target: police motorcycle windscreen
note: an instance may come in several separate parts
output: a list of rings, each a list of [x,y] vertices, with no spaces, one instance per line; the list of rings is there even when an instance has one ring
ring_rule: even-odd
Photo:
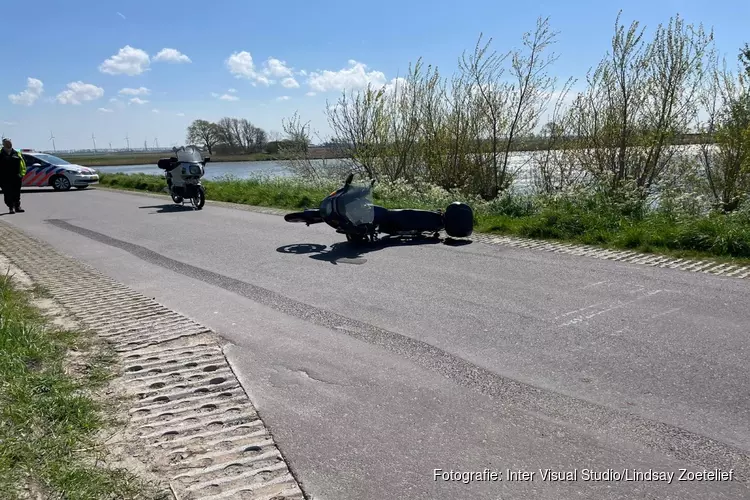
[[[181,175],[184,177],[201,177],[204,175],[203,162],[203,158],[199,150],[193,146],[189,146],[183,147],[175,151],[176,155],[177,161],[181,166]]]
[[[176,157],[178,162],[183,163],[200,163],[204,160],[199,150],[193,146],[189,146],[185,147],[184,146],[176,150]]]

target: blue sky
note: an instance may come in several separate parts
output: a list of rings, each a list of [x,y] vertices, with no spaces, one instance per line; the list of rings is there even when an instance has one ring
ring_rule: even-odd
[[[717,48],[734,64],[739,47],[750,39],[746,21],[750,18],[750,4],[747,0],[699,1],[632,0],[621,4],[586,0],[505,3],[497,0],[468,0],[461,2],[434,0],[355,2],[336,0],[317,2],[182,1],[172,0],[86,1],[39,0],[31,3],[5,2],[1,38],[5,66],[0,81],[0,133],[13,138],[16,147],[51,148],[50,133],[54,132],[56,149],[91,148],[93,133],[99,147],[124,147],[126,135],[134,148],[158,140],[160,147],[184,143],[186,126],[197,117],[216,121],[224,115],[245,118],[270,132],[282,130],[281,120],[297,111],[325,136],[329,131],[324,113],[326,100],[336,100],[343,87],[354,88],[368,81],[388,83],[419,57],[450,74],[463,50],[472,49],[480,32],[493,39],[493,46],[501,52],[519,46],[523,32],[533,29],[537,16],[550,16],[551,27],[560,32],[555,50],[560,55],[553,72],[563,80],[570,76],[582,79],[608,48],[618,10],[622,7],[625,22],[637,19],[650,30],[679,12],[687,21],[715,28]]]

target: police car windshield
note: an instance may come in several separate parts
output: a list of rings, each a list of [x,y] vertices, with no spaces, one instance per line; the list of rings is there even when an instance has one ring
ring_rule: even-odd
[[[62,159],[52,155],[35,153],[33,156],[43,161],[52,165],[70,165],[70,163]]]

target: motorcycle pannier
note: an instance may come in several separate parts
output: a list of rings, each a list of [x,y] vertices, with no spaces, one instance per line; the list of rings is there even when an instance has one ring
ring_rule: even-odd
[[[448,206],[444,214],[445,228],[446,233],[452,237],[462,238],[470,236],[473,231],[473,211],[470,206],[459,202],[454,202]]]
[[[173,170],[176,165],[177,165],[176,161],[177,159],[173,157],[171,158],[162,158],[158,160],[157,164],[158,168],[169,171]]]

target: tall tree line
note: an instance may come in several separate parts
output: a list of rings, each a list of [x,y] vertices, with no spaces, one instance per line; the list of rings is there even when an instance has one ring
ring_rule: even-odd
[[[187,128],[187,139],[188,143],[199,145],[203,147],[211,154],[217,153],[234,154],[243,154],[266,152],[269,146],[269,137],[266,131],[243,118],[225,117],[216,122],[212,122],[201,119],[196,120]]]

